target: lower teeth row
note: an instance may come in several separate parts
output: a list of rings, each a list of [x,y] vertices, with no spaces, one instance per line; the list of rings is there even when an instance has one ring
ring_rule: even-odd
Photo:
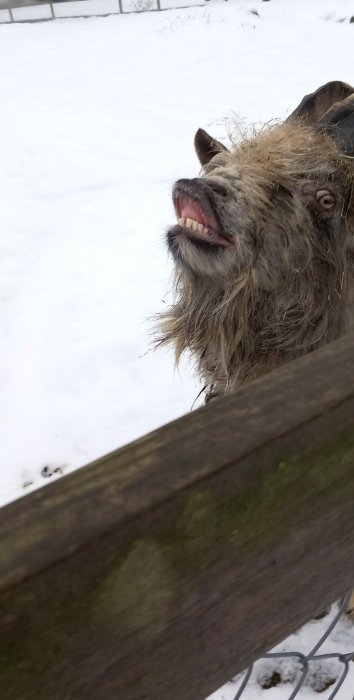
[[[208,228],[200,223],[192,219],[188,218],[179,218],[177,223],[181,226],[206,235],[208,232]]]

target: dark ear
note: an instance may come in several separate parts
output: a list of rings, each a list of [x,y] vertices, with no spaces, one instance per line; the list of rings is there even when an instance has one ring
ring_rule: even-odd
[[[216,154],[227,150],[222,144],[210,136],[207,132],[202,129],[198,129],[195,136],[194,143],[196,152],[199,160],[202,166],[206,165]]]
[[[299,105],[292,114],[288,117],[286,121],[297,119],[301,119],[307,126],[315,125],[332,106],[335,103],[340,102],[354,93],[354,88],[344,82],[338,81],[331,81],[321,87],[314,92],[305,96]]]
[[[350,156],[354,157],[354,88],[352,94],[340,102],[335,103],[323,116],[319,121],[318,126],[326,131],[334,140],[339,150]]]

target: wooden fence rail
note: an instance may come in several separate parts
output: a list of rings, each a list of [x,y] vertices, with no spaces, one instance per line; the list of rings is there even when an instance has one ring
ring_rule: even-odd
[[[0,700],[187,700],[201,700],[354,584],[354,337],[347,337],[283,368],[232,395],[217,400],[74,473],[1,509],[0,517]]]

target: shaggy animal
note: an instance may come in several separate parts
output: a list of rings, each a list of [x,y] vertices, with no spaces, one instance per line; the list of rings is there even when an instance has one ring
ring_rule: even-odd
[[[230,391],[282,364],[338,338],[354,325],[354,87],[334,80],[303,99],[299,106],[285,122],[266,128],[234,145],[230,151],[199,128],[194,144],[203,170],[198,178],[177,180],[172,191],[177,221],[167,232],[168,247],[174,259],[176,275],[176,293],[174,305],[160,316],[160,342],[174,344],[177,360],[187,348],[195,358],[199,374],[206,384],[209,397]]]

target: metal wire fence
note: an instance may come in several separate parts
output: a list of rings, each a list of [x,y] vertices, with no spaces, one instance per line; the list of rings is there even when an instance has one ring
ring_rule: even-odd
[[[188,7],[197,7],[205,4],[205,0],[73,0],[69,1],[59,0],[52,2],[48,0],[6,0],[0,0],[0,24],[7,23],[30,23],[61,19],[97,17],[151,11],[161,11],[171,9],[180,9]]]
[[[316,643],[307,654],[297,651],[287,651],[271,652],[264,655],[259,661],[273,660],[280,662],[289,659],[296,660],[297,668],[296,676],[291,684],[292,688],[287,693],[283,684],[284,694],[278,695],[283,700],[289,700],[300,699],[310,672],[311,666],[316,662],[337,661],[339,665],[339,671],[335,679],[331,679],[327,686],[318,689],[318,693],[328,689],[330,685],[334,685],[330,695],[326,696],[326,700],[332,700],[337,696],[339,700],[341,696],[340,691],[348,675],[350,662],[354,660],[354,649],[348,653],[337,652],[327,653],[319,653],[321,648],[346,614],[351,592],[344,597],[339,606],[338,611]],[[231,696],[230,700],[247,700],[256,664],[252,664],[241,678],[236,678],[233,682],[241,682],[236,694]],[[278,670],[274,670],[273,673],[269,673],[267,680],[261,687],[268,689],[279,685],[283,680]],[[354,646],[354,626],[353,628],[353,648]],[[354,700],[354,688],[352,688],[353,696]]]

